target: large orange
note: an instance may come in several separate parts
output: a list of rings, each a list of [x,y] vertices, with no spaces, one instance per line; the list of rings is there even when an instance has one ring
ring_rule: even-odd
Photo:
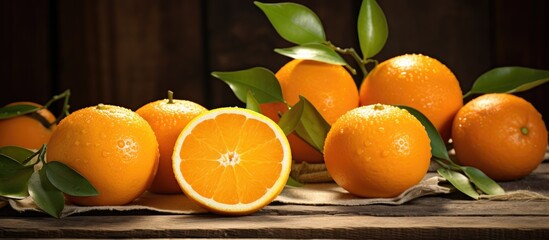
[[[44,144],[48,143],[52,133],[56,127],[56,118],[48,109],[42,108],[36,112],[8,119],[0,120],[0,147],[5,146],[17,146],[32,149],[39,149]],[[37,107],[41,107],[43,106],[32,102],[16,102],[6,105],[9,106],[19,104],[23,104],[32,105]]]
[[[390,105],[375,104],[354,109],[341,116],[332,126],[326,138],[324,149],[326,167],[331,176],[338,185],[355,195],[363,197],[395,197],[421,181],[428,169],[430,163],[431,153],[430,140],[424,127],[414,116],[407,111]]]
[[[358,89],[352,77],[343,66],[324,63],[316,61],[306,60],[296,60],[294,59],[283,66],[276,74],[282,89],[283,97],[288,105],[292,106],[299,101],[299,96],[303,96],[312,103],[329,124],[334,123],[341,115],[350,110],[358,107],[359,101]],[[300,138],[294,134],[288,137],[292,150],[293,159],[297,161],[318,162],[323,162],[323,156]],[[273,120],[278,121],[277,112],[286,112],[287,108],[283,104],[277,103],[261,104],[261,111]]]
[[[156,176],[149,190],[156,193],[180,193],[182,192],[174,176],[172,166],[172,157],[175,141],[188,122],[201,113],[207,111],[207,109],[196,103],[190,101],[174,99],[168,99],[160,100],[149,103],[139,108],[136,112],[146,120],[151,126],[156,136],[159,146],[160,155],[159,166]]]
[[[363,81],[360,88],[360,101],[361,105],[367,105],[376,103],[380,103],[394,105],[406,105],[415,108],[424,114],[435,126],[446,142],[450,137],[450,133],[453,117],[463,105],[462,92],[458,81],[450,69],[439,61],[428,56],[417,54],[407,54],[392,58],[381,63],[374,68]]]
[[[153,131],[148,123],[136,113],[128,109],[116,106],[99,104],[101,105],[81,109],[74,112],[63,119],[52,136],[48,145],[47,156],[47,161],[57,161],[62,162],[71,167],[87,178],[90,182],[99,192],[99,196],[87,197],[80,197],[66,196],[69,200],[76,204],[83,205],[121,205],[129,203],[141,195],[150,185],[155,175],[158,164],[158,145]]]
[[[289,176],[292,162],[289,144],[283,132],[275,122],[265,116],[250,110],[238,108],[220,108],[203,113],[191,121],[184,129],[178,138],[174,148],[173,159],[173,167],[176,178],[184,192],[189,198],[201,206],[213,212],[230,215],[239,215],[253,213],[271,202],[283,189]]]
[[[512,180],[524,177],[531,173],[543,160],[548,142],[548,133],[541,115],[532,104],[521,98],[510,94],[485,94],[470,101],[458,112],[453,123],[452,137],[457,159],[461,164],[478,168],[495,180]]]

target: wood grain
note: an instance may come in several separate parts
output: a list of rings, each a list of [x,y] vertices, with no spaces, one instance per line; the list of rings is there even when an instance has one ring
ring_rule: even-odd
[[[224,106],[241,105],[228,86],[209,75],[213,71],[240,70],[257,66],[266,67],[275,72],[289,59],[273,52],[274,48],[290,47],[294,45],[279,37],[264,15],[250,0],[223,1],[217,0],[110,1],[106,0],[87,1],[49,0],[36,2],[25,0],[21,1],[1,1],[0,50],[1,55],[0,78],[1,85],[0,106],[12,101],[27,100],[44,103],[53,95],[70,88],[73,93],[71,100],[72,110],[104,102],[135,109],[147,102],[165,97],[167,89],[175,91],[177,97],[197,102],[209,108]],[[389,37],[386,46],[375,58],[380,61],[404,53],[421,53],[435,57],[452,69],[457,77],[464,92],[469,90],[474,80],[482,73],[494,67],[515,65],[546,69],[549,65],[549,44],[549,15],[544,13],[548,3],[544,1],[528,0],[519,3],[508,0],[497,1],[451,0],[442,2],[434,0],[379,1],[388,21]],[[356,20],[361,0],[330,1],[296,0],[317,13],[323,24],[328,40],[341,47],[353,47],[359,51],[356,33]],[[549,84],[518,95],[532,102],[544,116],[549,115],[549,105],[545,104],[545,94],[549,88]],[[362,81],[361,76],[356,76],[357,85]]]
[[[151,101],[166,98],[168,90],[174,90],[176,98],[185,99],[203,103],[205,90],[201,80],[203,73],[203,60],[202,56],[203,44],[201,33],[200,1],[124,1],[60,1],[60,59],[60,70],[59,89],[71,88],[75,96],[72,104],[75,109],[100,102],[121,105],[135,110],[139,107]]]
[[[45,103],[54,94],[51,83],[52,81],[51,62],[51,32],[48,31],[50,27],[48,19],[50,18],[50,10],[49,1],[0,1],[0,107],[10,102],[21,101],[33,101],[41,103]]]
[[[471,239],[471,237],[481,239],[542,239],[549,234],[549,217],[505,217],[493,216],[471,217],[451,217],[437,216],[406,218],[342,215],[269,216],[224,217],[207,215],[206,216],[110,216],[72,217],[60,220],[45,218],[21,219],[13,218],[1,219],[2,225],[0,232],[0,237],[81,238],[114,238],[118,237],[129,238],[181,238],[185,237],[230,238],[324,238],[405,239],[409,238],[438,239],[450,237],[454,239]]]
[[[436,239],[545,239],[549,234],[549,201],[503,201],[471,200],[458,193],[445,195],[424,197],[399,206],[376,205],[360,206],[310,206],[279,204],[272,204],[252,215],[240,217],[227,217],[210,214],[182,215],[169,215],[146,211],[113,212],[99,211],[71,216],[61,219],[54,219],[43,214],[31,213],[25,214],[17,213],[6,207],[0,209],[0,237],[11,238],[182,238],[192,237],[222,238],[334,238],[387,239],[406,239],[411,238]],[[531,175],[521,180],[503,183],[506,190],[521,189],[528,189],[548,195],[549,163],[544,163]]]

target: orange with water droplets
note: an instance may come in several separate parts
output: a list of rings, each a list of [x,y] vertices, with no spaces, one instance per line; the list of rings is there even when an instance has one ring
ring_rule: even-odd
[[[172,157],[175,141],[183,129],[193,118],[208,110],[197,103],[185,100],[173,99],[173,93],[170,92],[167,99],[160,100],[149,103],[139,108],[136,112],[146,120],[151,126],[156,136],[159,146],[160,155],[159,166],[156,176],[149,190],[156,193],[180,193],[182,192],[175,178],[172,167]]]
[[[419,54],[406,54],[400,56],[394,57],[379,64],[373,69],[363,81],[360,87],[360,105],[366,105],[378,103],[393,105],[405,105],[416,109],[423,113],[433,124],[446,142],[449,138],[453,119],[457,111],[463,106],[462,92],[458,81],[456,77],[449,68],[435,58]]]
[[[395,197],[421,181],[427,172],[430,163],[431,153],[430,140],[424,127],[414,116],[404,109],[388,105],[376,104],[356,108],[342,115],[332,126],[327,136],[324,147],[325,161],[327,169],[331,176],[338,185],[355,195],[363,197]]]
[[[514,180],[527,176],[543,161],[548,141],[548,133],[541,115],[534,106],[522,98],[511,94],[501,93],[493,93],[480,96],[472,100],[459,110],[453,122],[452,138],[457,160],[460,164],[475,167],[481,170],[494,180]]]
[[[294,105],[299,101],[299,96],[304,96],[319,112],[326,121],[330,124],[334,123],[341,115],[350,110],[359,106],[359,98],[357,86],[352,77],[343,66],[325,63],[309,60],[300,60],[294,59],[286,64],[275,74],[280,84],[284,99],[290,107]],[[299,162],[304,161],[314,163],[324,162],[322,154],[309,145],[294,133],[288,137],[292,150],[293,159]],[[279,120],[278,113],[287,111],[287,107],[281,103],[269,103],[267,104],[261,104],[262,113],[275,121]]]
[[[67,199],[78,205],[123,205],[129,203],[141,195],[150,185],[153,180],[157,170],[159,153],[157,141],[153,131],[149,124],[135,112],[122,107],[101,104],[97,106],[84,108],[73,112],[62,120],[53,134],[47,148],[47,161],[59,161],[71,167],[84,176],[98,191],[100,195],[89,197],[77,197],[66,195]]]

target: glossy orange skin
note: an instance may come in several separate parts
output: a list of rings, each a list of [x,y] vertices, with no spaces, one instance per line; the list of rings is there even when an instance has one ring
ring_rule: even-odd
[[[469,101],[457,114],[453,123],[452,138],[457,160],[461,165],[477,167],[493,179],[502,181],[519,179],[528,175],[543,161],[548,141],[548,133],[541,115],[531,104],[522,98],[509,94],[486,94]]]
[[[59,161],[71,167],[84,176],[98,191],[100,195],[89,197],[77,197],[66,195],[68,200],[78,205],[123,205],[131,202],[147,190],[153,180],[157,170],[159,154],[158,143],[152,129],[148,123],[136,113],[126,108],[109,105],[99,105],[85,108],[75,111],[62,120],[53,134],[48,145],[47,155],[47,161]]]
[[[57,125],[55,122],[55,116],[47,109],[41,109],[36,112],[52,125],[48,129],[38,120],[28,115],[29,114],[7,119],[0,120],[0,147],[7,146],[17,146],[29,149],[39,149],[43,144],[47,144],[51,136]],[[7,105],[27,104],[39,107],[43,105],[31,102],[15,102]]]
[[[177,182],[174,175],[172,165],[172,156],[175,142],[183,129],[192,119],[202,113],[207,111],[207,109],[196,103],[184,100],[174,100],[170,104],[168,99],[164,99],[149,103],[141,107],[136,112],[146,120],[151,126],[156,135],[159,146],[160,155],[158,172],[149,190],[156,193],[181,193],[182,191]]]
[[[359,101],[358,89],[352,77],[343,66],[329,64],[315,61],[305,60],[292,60],[283,66],[276,74],[282,89],[283,97],[289,106],[295,105],[299,100],[299,96],[304,96],[319,112],[329,124],[333,123],[343,114],[352,109],[358,107]],[[295,133],[288,136],[292,152],[293,159],[297,162],[303,161],[313,163],[320,163],[324,161],[322,154],[316,150],[300,138]],[[278,103],[261,104],[261,111],[276,122],[280,119],[276,113],[288,111],[284,104]]]
[[[431,153],[430,140],[424,127],[416,118],[405,110],[390,105],[375,104],[354,109],[341,116],[332,126],[327,136],[324,149],[326,167],[331,176],[337,184],[356,196],[365,197],[395,197],[421,181],[427,172],[430,163]]]
[[[374,68],[363,81],[360,87],[360,105],[366,105],[378,103],[393,105],[404,105],[412,107],[421,112],[432,122],[442,136],[443,140],[448,141],[454,116],[463,105],[462,92],[458,81],[456,77],[449,68],[436,59],[420,54],[407,54],[392,58],[381,63]]]

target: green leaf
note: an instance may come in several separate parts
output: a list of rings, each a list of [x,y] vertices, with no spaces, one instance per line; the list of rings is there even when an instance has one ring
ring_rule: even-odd
[[[278,124],[284,132],[286,135],[290,135],[296,128],[299,125],[303,111],[303,103],[304,102],[300,101],[297,103],[282,115],[278,123]]]
[[[441,159],[450,160],[446,146],[436,128],[429,120],[428,118],[419,111],[413,108],[408,106],[398,105],[399,108],[405,109],[420,121],[425,128],[430,139],[431,150],[432,156],[436,157]]]
[[[302,44],[314,42],[320,43],[326,41],[326,38],[322,24],[317,15],[310,9],[302,5],[290,2],[282,3],[263,3],[256,1],[253,3],[260,8],[268,18],[270,22],[281,37],[290,42],[297,44]]]
[[[6,106],[1,108],[0,109],[0,120],[15,117],[34,112],[38,111],[41,108],[36,106],[25,104],[17,104],[15,105]]]
[[[30,177],[34,171],[34,167],[22,165],[28,153],[33,154],[32,151],[23,148],[15,147],[4,147],[0,149],[0,196],[11,198],[20,199],[27,197],[28,193],[27,185]]]
[[[44,169],[34,172],[30,178],[28,186],[29,193],[32,198],[38,207],[50,215],[54,217],[59,218],[62,211],[64,207],[64,197],[63,193],[51,184],[47,177]]]
[[[549,81],[549,71],[522,67],[509,66],[511,67],[503,67],[495,68],[483,74],[477,78],[472,87],[472,89],[463,97],[467,97],[471,94],[498,93],[514,93],[528,90]]]
[[[302,187],[303,185],[303,184],[299,182],[290,176],[289,176],[287,181],[286,186],[298,187]]]
[[[69,195],[76,196],[94,196],[98,195],[98,191],[93,187],[89,181],[80,174],[73,169],[66,165],[60,162],[52,161],[44,165],[43,169],[45,169],[47,177],[51,184],[61,191]]]
[[[3,146],[5,147],[0,147],[0,154],[7,156],[19,162],[19,163],[23,163],[30,157],[34,155],[34,152],[28,149],[16,146]]]
[[[472,167],[464,166],[465,167],[461,167],[462,171],[467,175],[472,183],[479,189],[485,193],[491,195],[497,195],[504,194],[505,192],[503,188],[501,187],[493,180],[480,170],[476,168]]]
[[[275,75],[268,69],[260,67],[255,67],[250,69],[228,72],[212,72],[212,76],[218,78],[228,84],[240,101],[246,104],[247,95],[250,90],[253,93],[255,98],[260,104],[272,102],[284,102],[280,85]]]
[[[19,169],[25,168],[25,166],[17,160],[3,154],[0,154],[0,176],[5,174],[9,174],[11,171]]]
[[[447,180],[457,189],[463,193],[474,199],[478,199],[479,195],[475,190],[466,176],[456,171],[441,167],[437,169],[437,172],[443,177]]]
[[[301,45],[292,47],[291,48],[275,49],[275,52],[295,59],[302,59],[313,60],[331,64],[340,65],[348,65],[345,61],[336,51],[329,47],[323,44],[319,43],[309,43]]]
[[[329,131],[331,127],[313,105],[304,97],[300,95],[300,100],[303,104],[303,111],[300,119],[300,123],[297,125],[295,130],[298,136],[299,136],[308,143],[320,152],[323,152],[324,143],[326,136]]]
[[[260,113],[261,113],[260,105],[256,99],[251,91],[248,91],[247,95],[246,104],[246,108],[253,111]]]
[[[388,37],[388,25],[383,11],[375,0],[363,0],[359,13],[357,25],[358,35],[360,46],[364,59],[371,58],[381,51],[385,44]]]
[[[0,196],[17,199],[22,199],[29,196],[27,185],[28,186],[29,179],[34,171],[33,167],[23,167],[21,168],[13,169],[9,172],[2,169],[0,169],[1,173],[0,174]]]

